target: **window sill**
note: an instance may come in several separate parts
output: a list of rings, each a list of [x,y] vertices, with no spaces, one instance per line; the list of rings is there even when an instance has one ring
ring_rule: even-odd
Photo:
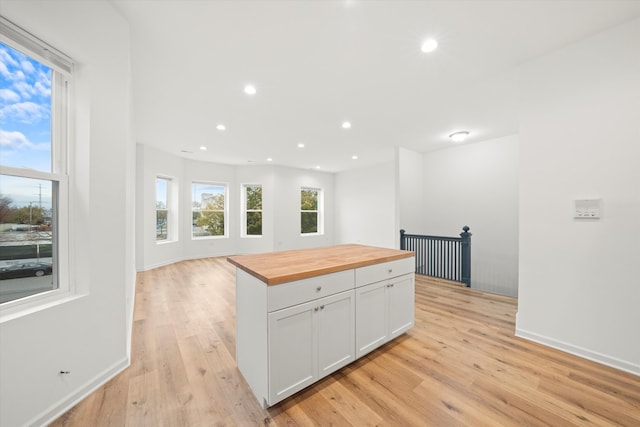
[[[31,301],[24,301],[24,303],[17,304],[7,308],[0,308],[0,325],[10,321],[14,320],[63,304],[79,299],[87,295],[88,294],[79,294],[68,292],[56,293],[48,296],[38,295],[40,297]]]

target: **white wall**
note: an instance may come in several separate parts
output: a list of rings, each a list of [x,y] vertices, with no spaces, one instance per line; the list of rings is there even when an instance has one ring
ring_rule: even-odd
[[[126,22],[104,1],[81,2],[73,1],[23,1],[3,0],[0,11],[6,17],[72,57],[76,62],[72,93],[75,119],[72,125],[75,142],[72,158],[71,196],[73,200],[72,223],[72,271],[80,296],[0,324],[0,426],[42,425],[56,417],[95,387],[103,383],[128,365],[129,319],[133,300],[133,218],[135,213],[133,203],[135,146],[131,142],[129,31]],[[70,370],[70,375],[58,375],[59,370]]]
[[[640,281],[637,275],[637,266],[640,259],[640,230],[637,225],[640,208],[640,58],[640,19],[581,41],[537,60],[523,68],[522,83],[520,190],[520,293],[516,334],[640,375]],[[603,217],[599,220],[577,220],[572,218],[572,199],[600,196],[603,203]]]
[[[471,287],[507,295],[518,295],[518,136],[510,136],[423,154],[423,172],[422,229],[411,232],[418,234],[457,236],[461,233],[463,225],[468,225],[472,234],[471,248],[472,252]]]
[[[399,147],[397,152],[398,158],[398,168],[397,172],[398,178],[399,223],[399,228],[404,230],[409,234],[418,234],[424,230],[424,214],[422,206],[424,197],[423,153],[416,152],[411,150]]]
[[[336,173],[336,243],[356,243],[375,246],[394,248],[399,247],[399,230],[396,225],[395,183],[396,175],[395,163],[391,161],[383,164]]]
[[[334,241],[334,181],[333,174],[315,171],[309,171],[285,167],[253,165],[247,166],[236,166],[186,159],[146,146],[139,144],[137,164],[138,211],[144,213],[137,216],[137,270],[144,270],[186,259],[229,255],[241,253],[253,253],[331,245]],[[191,239],[191,184],[195,181],[220,183],[228,185],[228,238]],[[178,210],[179,220],[177,241],[155,243],[155,180],[157,176],[171,177],[178,189],[179,206]],[[241,188],[242,184],[261,184],[263,188],[263,237],[241,238]],[[324,193],[324,235],[300,236],[300,190],[302,186],[322,188]]]
[[[281,250],[298,249],[330,245],[334,244],[334,191],[334,174],[321,172],[283,167],[274,167],[275,178],[273,215],[274,221],[274,250]],[[300,236],[300,187],[322,188],[324,195],[324,235],[316,235]]]

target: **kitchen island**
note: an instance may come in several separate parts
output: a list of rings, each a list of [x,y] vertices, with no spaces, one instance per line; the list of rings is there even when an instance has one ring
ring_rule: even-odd
[[[317,248],[228,257],[228,261],[236,266],[236,358],[238,367],[250,386],[254,394],[264,408],[271,406],[343,367],[410,329],[414,323],[414,261],[413,252],[351,244]]]

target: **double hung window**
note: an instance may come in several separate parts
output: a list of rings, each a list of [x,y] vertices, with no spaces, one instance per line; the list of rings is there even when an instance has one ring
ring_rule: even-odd
[[[156,180],[156,241],[160,242],[169,240],[170,227],[169,223],[170,215],[169,207],[170,199],[169,193],[171,184],[171,179],[159,177]]]
[[[322,190],[317,188],[311,188],[303,187],[301,190],[301,235],[323,234],[322,210],[323,206],[322,195]]]
[[[255,184],[247,184],[242,186],[243,214],[243,237],[258,236],[262,236],[262,186]]]
[[[64,55],[5,19],[0,17],[0,140],[0,303],[4,308],[31,301],[37,302],[42,297],[69,290],[69,261],[68,240],[69,226],[68,185],[69,175],[67,162],[68,138],[67,128],[69,103],[68,88],[72,72],[72,61]]]
[[[192,182],[192,238],[220,237],[227,237],[227,186],[223,184],[208,183],[200,182]]]

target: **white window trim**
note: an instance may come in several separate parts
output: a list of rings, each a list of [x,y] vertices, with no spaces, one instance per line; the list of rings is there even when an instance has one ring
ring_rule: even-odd
[[[263,191],[263,197],[264,195],[264,188],[262,184],[256,183],[249,183],[245,184],[241,184],[241,238],[254,239],[259,239],[263,237],[264,233],[264,204],[263,209],[259,210],[254,210],[248,211],[246,205],[247,202],[246,197],[246,189],[249,187],[261,187]],[[263,227],[262,234],[258,235],[251,235],[247,234],[247,212],[262,212]],[[263,204],[265,202],[262,200]]]
[[[200,180],[192,180],[190,188],[190,208],[189,223],[191,240],[200,240],[223,239],[229,239],[229,233],[228,235],[229,225],[229,187],[228,183],[216,182]],[[193,184],[202,184],[220,186],[224,188],[224,227],[224,235],[195,236],[193,234],[193,228],[192,224],[193,218]]]
[[[163,245],[177,242],[179,239],[179,222],[178,218],[179,214],[178,203],[178,184],[176,179],[170,175],[159,174],[154,177],[154,189],[157,189],[157,179],[163,179],[168,181],[167,190],[167,205],[166,209],[167,213],[167,238],[159,241],[154,228],[154,240],[157,245]],[[157,193],[155,193],[154,206],[154,215],[157,215],[158,209],[155,207],[157,202]]]
[[[302,190],[314,190],[318,192],[318,209],[314,211],[310,210],[302,210],[300,205],[299,213],[300,211],[300,219],[303,212],[317,212],[317,225],[318,231],[313,233],[302,233],[302,229],[299,236],[303,237],[316,236],[324,235],[324,191],[322,188],[316,187],[303,186],[299,188],[301,193]]]
[[[56,210],[56,242],[54,246],[56,267],[55,278],[58,288],[0,304],[0,324],[57,305],[82,297],[76,289],[74,270],[74,261],[70,244],[73,231],[70,218],[72,195],[70,181],[72,175],[70,158],[73,146],[73,139],[71,135],[73,110],[69,101],[72,97],[72,84],[73,62],[70,58],[53,47],[0,16],[0,41],[10,47],[23,53],[49,67],[53,70],[51,107],[52,139],[51,149],[52,171],[48,172],[4,166],[0,166],[0,174],[51,181],[57,183]]]

